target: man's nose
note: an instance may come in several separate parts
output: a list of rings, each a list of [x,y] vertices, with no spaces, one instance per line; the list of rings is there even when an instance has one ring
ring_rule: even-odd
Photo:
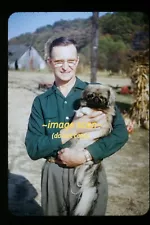
[[[64,61],[64,62],[62,66],[63,69],[66,70],[68,69],[68,65],[69,66],[67,61]]]

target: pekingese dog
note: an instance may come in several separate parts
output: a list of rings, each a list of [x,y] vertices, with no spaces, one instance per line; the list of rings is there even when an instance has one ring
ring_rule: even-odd
[[[84,148],[85,148],[95,142],[99,138],[107,135],[111,132],[112,128],[112,121],[115,114],[115,94],[112,88],[108,86],[100,84],[88,84],[82,93],[80,104],[80,108],[76,111],[75,118],[81,117],[86,114],[90,114],[95,111],[102,111],[107,115],[99,121],[100,126],[98,131],[93,131],[87,133],[88,138],[84,138],[80,137],[71,139],[71,144],[69,148],[75,150],[79,151]],[[74,171],[74,176],[77,186],[80,187],[78,200],[72,213],[72,215],[79,216],[84,216],[89,215],[96,199],[97,199],[97,185],[98,173],[101,168],[101,163],[94,163],[93,161],[89,161],[76,167]],[[83,136],[86,137],[86,134]]]

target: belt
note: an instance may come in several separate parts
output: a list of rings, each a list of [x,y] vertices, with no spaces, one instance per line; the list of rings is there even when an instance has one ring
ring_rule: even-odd
[[[55,162],[56,159],[53,157],[49,157],[51,158],[47,158],[47,161],[52,163],[56,163]]]

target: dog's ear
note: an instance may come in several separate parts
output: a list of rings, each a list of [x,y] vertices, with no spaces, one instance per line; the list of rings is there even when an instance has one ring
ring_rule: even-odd
[[[81,93],[80,102],[80,106],[84,107],[85,105],[86,107],[87,103],[85,99],[85,97],[87,93],[86,89],[85,91],[84,89]]]
[[[81,93],[81,95],[80,99],[83,99],[84,97],[85,91],[84,89]]]
[[[108,106],[114,105],[116,100],[116,97],[114,92],[112,88],[109,88],[108,93]]]

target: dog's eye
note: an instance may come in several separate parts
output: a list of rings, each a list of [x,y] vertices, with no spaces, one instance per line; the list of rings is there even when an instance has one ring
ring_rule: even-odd
[[[93,98],[94,96],[93,92],[92,94],[88,94],[87,97],[89,98]]]

